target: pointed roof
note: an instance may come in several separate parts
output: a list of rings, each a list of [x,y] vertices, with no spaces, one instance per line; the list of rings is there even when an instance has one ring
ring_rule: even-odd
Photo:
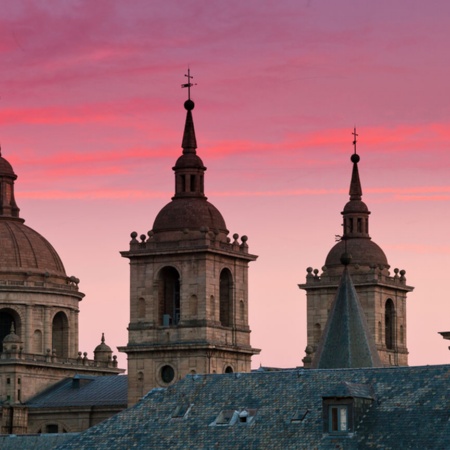
[[[190,112],[194,109],[195,105],[193,101],[189,99],[185,102],[184,106],[187,111],[185,126],[184,131],[183,138],[182,142],[183,154],[192,153],[196,154],[197,145],[194,126],[192,112]]]
[[[353,166],[352,175],[349,192],[350,200],[361,200],[362,196],[362,190],[359,175],[358,167],[357,163],[359,162],[360,158],[356,153],[351,156],[351,161],[353,162]]]
[[[342,258],[342,262],[345,266],[337,292],[317,351],[312,362],[312,368],[324,369],[341,368],[382,367],[374,340],[369,328],[361,305],[347,267],[350,261],[348,257]]]
[[[350,158],[353,165],[349,191],[349,200],[344,207],[342,212],[343,220],[343,231],[342,235],[345,241],[338,242],[330,251],[326,258],[325,265],[328,269],[332,267],[341,270],[340,258],[343,252],[348,251],[352,254],[352,265],[366,266],[368,267],[375,266],[390,268],[386,256],[383,251],[376,243],[372,241],[369,232],[369,218],[370,212],[367,206],[362,200],[362,188],[359,173],[358,164],[360,160],[360,156],[356,153],[356,130],[354,130],[355,141],[353,141],[354,151]]]
[[[226,242],[228,233],[223,216],[215,206],[208,202],[205,193],[205,175],[206,169],[201,158],[196,154],[197,145],[192,112],[195,106],[190,97],[184,103],[184,108],[187,110],[182,142],[182,153],[177,160],[173,169],[175,173],[175,192],[171,202],[164,206],[155,219],[153,226],[152,233],[158,236],[158,240],[179,240],[179,235],[172,233],[179,232],[209,230],[215,233],[217,239]],[[193,85],[189,82],[186,87]]]

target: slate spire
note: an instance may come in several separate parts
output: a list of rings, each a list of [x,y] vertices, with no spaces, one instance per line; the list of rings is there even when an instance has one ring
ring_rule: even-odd
[[[314,356],[311,367],[319,369],[346,368],[382,367],[373,337],[368,327],[367,321],[349,273],[348,268],[351,258],[348,254],[344,254],[340,260],[345,265],[336,296],[332,304],[331,310],[317,350]]]
[[[196,198],[206,199],[204,192],[204,175],[206,168],[196,151],[197,145],[192,112],[195,106],[195,104],[190,97],[190,87],[195,86],[191,81],[192,77],[189,70],[187,75],[189,82],[181,86],[188,88],[188,98],[184,103],[184,107],[187,111],[182,143],[182,154],[177,160],[173,169],[175,172],[175,196],[171,199]]]
[[[353,164],[352,173],[349,191],[349,201],[345,206],[342,212],[343,218],[343,237],[347,239],[356,238],[365,238],[370,239],[369,232],[369,218],[370,212],[365,204],[362,200],[362,190],[358,167],[358,162],[360,161],[360,157],[356,152],[356,128],[353,133],[354,137],[353,143],[354,147],[354,152],[351,156],[351,161]]]
[[[191,153],[196,154],[197,145],[194,126],[193,120],[192,111],[195,105],[192,100],[189,99],[185,102],[184,106],[187,111],[185,126],[184,131],[183,138],[182,142],[183,154]]]

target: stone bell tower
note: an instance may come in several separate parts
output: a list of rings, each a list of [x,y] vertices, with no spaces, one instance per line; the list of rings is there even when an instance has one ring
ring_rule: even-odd
[[[203,373],[250,372],[251,356],[260,352],[250,346],[250,332],[248,320],[248,263],[258,258],[248,252],[247,237],[234,234],[231,241],[223,216],[207,199],[204,192],[204,176],[206,168],[196,152],[197,147],[192,114],[194,103],[190,98],[184,105],[187,112],[182,145],[183,151],[173,168],[175,175],[175,196],[157,215],[151,231],[146,235],[131,234],[130,249],[120,253],[130,260],[130,316],[128,345],[119,349],[128,355],[129,405],[133,404],[152,388],[169,385],[188,374]]]
[[[355,150],[351,157],[353,168],[349,192],[350,198],[343,210],[343,234],[340,241],[329,252],[321,273],[317,269],[307,268],[306,283],[298,285],[307,292],[307,355],[304,360],[305,366],[308,366],[318,346],[342,275],[343,269],[340,259],[343,253],[351,254],[351,262],[347,268],[352,279],[367,320],[369,329],[374,338],[381,362],[385,365],[399,365],[403,366],[408,365],[406,299],[407,293],[413,290],[413,287],[406,285],[405,270],[394,269],[392,276],[385,252],[371,240],[369,233],[369,218],[370,212],[362,199],[362,190],[359,176],[358,165],[360,158],[356,153],[356,131],[354,131],[355,138],[354,142]]]

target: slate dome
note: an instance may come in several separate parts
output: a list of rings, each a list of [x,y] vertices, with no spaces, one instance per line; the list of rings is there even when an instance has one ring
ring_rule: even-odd
[[[337,266],[342,268],[341,258],[342,254],[346,252],[351,255],[351,264],[353,265],[357,264],[363,266],[363,265],[370,266],[376,265],[385,267],[389,267],[386,255],[380,247],[370,239],[366,238],[354,238],[346,240],[347,246],[345,246],[345,242],[341,241],[334,245],[326,257],[325,266],[329,268]]]
[[[59,256],[51,244],[41,235],[29,227],[18,221],[1,219],[0,222],[0,243],[2,251],[0,253],[0,272],[4,269],[19,269],[28,271],[36,271],[36,270],[66,277],[64,266]]]
[[[176,198],[162,208],[154,220],[153,231],[155,233],[166,231],[174,231],[188,229],[199,229],[202,227],[207,227],[211,230],[217,230],[226,234],[228,233],[224,219],[222,215],[216,207],[210,203],[204,198],[193,197],[191,198]]]

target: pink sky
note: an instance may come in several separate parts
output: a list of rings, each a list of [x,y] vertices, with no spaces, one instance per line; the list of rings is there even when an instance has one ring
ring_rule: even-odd
[[[338,2],[310,1],[172,1],[4,0],[0,14],[0,140],[4,154],[20,177],[16,183],[17,200],[27,224],[45,236],[59,252],[69,274],[81,278],[80,288],[86,295],[80,306],[80,349],[91,354],[103,331],[110,346],[126,345],[129,310],[128,262],[118,252],[128,249],[130,232],[147,233],[157,213],[172,197],[174,184],[172,167],[179,153],[185,116],[183,105],[187,93],[180,88],[189,64],[198,85],[192,91],[198,152],[207,166],[206,191],[210,201],[222,212],[231,233],[248,234],[251,253],[261,255],[250,267],[250,320],[253,346],[263,349],[252,365],[300,366],[306,344],[305,294],[296,287],[305,280],[307,266],[320,268],[341,229],[341,210],[346,202],[351,171],[352,131],[355,124],[359,135],[360,172],[366,204],[370,207],[371,237],[384,249],[392,268],[405,269],[408,283],[416,287],[408,301],[408,342],[411,365],[450,362],[448,343],[436,332],[450,330],[450,303],[447,283],[450,266],[450,78],[448,2],[343,0]],[[126,367],[126,356],[119,354],[120,366]]]

